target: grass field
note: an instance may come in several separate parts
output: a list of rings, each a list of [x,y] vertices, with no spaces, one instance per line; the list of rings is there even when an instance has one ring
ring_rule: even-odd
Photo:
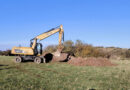
[[[106,67],[102,67],[82,66],[73,66],[66,63],[55,63],[41,64],[39,65],[32,62],[28,62],[17,64],[13,62],[13,58],[15,57],[0,56],[0,90],[87,90],[91,89],[102,90],[126,90],[130,89],[130,60],[124,60],[120,61],[114,60],[113,62],[118,64],[118,66]]]

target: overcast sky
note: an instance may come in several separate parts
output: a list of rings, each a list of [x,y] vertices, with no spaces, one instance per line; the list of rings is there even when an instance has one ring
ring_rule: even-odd
[[[30,42],[30,38],[31,39],[40,34],[44,32],[61,24],[63,24],[63,26],[65,33],[65,40],[71,40],[75,41],[75,40],[79,39],[86,43],[91,44],[95,46],[112,46],[126,48],[130,48],[130,0],[0,0],[0,50],[3,50],[10,49],[14,46],[29,46]],[[58,34],[56,34],[42,41],[44,47],[47,45],[54,44],[58,44]]]

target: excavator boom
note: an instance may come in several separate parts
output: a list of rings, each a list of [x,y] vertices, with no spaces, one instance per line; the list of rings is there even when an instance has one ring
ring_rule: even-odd
[[[59,32],[59,48],[62,44],[62,37],[65,37],[63,36],[64,30],[63,29],[63,25],[60,25],[60,26],[52,29],[44,33],[37,36],[30,41],[34,40],[33,43],[32,48],[34,49],[36,46],[37,40],[41,40],[40,41],[58,32]]]
[[[60,32],[60,35],[61,35],[62,35],[63,31],[63,26],[61,24],[59,28],[54,28],[40,35],[39,35],[36,37],[34,38],[42,40],[58,32]],[[61,37],[62,37],[62,36],[59,36]]]

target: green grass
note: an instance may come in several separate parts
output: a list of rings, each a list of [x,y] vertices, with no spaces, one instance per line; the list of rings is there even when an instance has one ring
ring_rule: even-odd
[[[32,62],[29,62],[17,64],[13,62],[13,58],[15,57],[0,56],[0,90],[87,90],[91,89],[102,90],[126,90],[130,89],[130,60],[126,60],[120,61],[114,60],[113,62],[118,64],[118,66],[106,67],[102,67],[82,66],[75,66],[64,63],[57,63],[39,64],[39,65]]]

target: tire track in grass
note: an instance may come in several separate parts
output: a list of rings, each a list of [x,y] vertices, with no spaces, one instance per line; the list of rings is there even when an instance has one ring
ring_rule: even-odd
[[[29,70],[24,69],[20,66],[16,66],[15,68],[20,71],[30,76],[41,78],[46,78],[42,76],[41,75],[37,74],[34,73],[29,71]]]
[[[65,76],[69,76],[69,74],[61,72],[58,72],[54,70],[47,68],[35,67],[41,70],[50,71],[54,73],[55,73]]]
[[[14,66],[16,67],[12,67],[15,68],[20,71],[29,75],[32,74],[30,75],[36,77],[41,78],[46,78],[38,74],[32,72],[28,70],[24,69],[20,66]],[[62,75],[63,76],[71,76],[69,74],[65,73],[61,73],[51,69],[46,68],[36,67],[37,68],[41,70],[52,72],[58,74]]]

